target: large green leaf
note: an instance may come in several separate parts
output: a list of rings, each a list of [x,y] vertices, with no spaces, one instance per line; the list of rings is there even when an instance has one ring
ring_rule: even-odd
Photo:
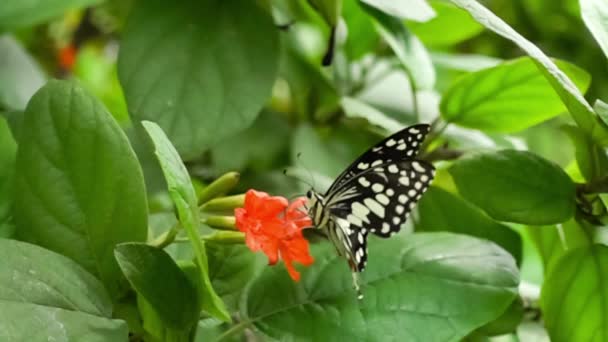
[[[9,301],[0,300],[0,336],[0,340],[7,341],[55,341],[59,342],[82,341],[92,342],[119,341],[128,342],[128,326],[124,321],[98,317],[85,313],[27,303],[17,303]]]
[[[564,222],[574,214],[575,204],[575,186],[566,173],[558,166],[530,152],[509,150],[494,152],[480,153],[468,158],[460,160],[451,167],[449,171],[460,193],[463,197],[484,210],[494,219],[533,225],[544,225]]]
[[[167,133],[173,143],[184,158],[193,158],[215,143],[234,134],[250,125],[270,95],[278,65],[278,31],[269,15],[251,1],[245,0],[222,1],[216,0],[185,0],[170,4],[159,0],[139,2],[129,20],[121,47],[118,64],[119,77],[124,89],[130,113],[134,120],[151,120],[157,122]]]
[[[145,241],[147,233],[147,203],[142,171],[124,133],[99,101],[89,95],[76,83],[64,81],[51,81],[33,96],[26,109],[17,152],[16,188],[14,212],[17,229],[16,233],[19,238],[42,246],[72,258],[101,279],[113,297],[119,296],[126,284],[112,253],[116,243],[131,241]]]
[[[10,224],[11,216],[11,209],[13,201],[14,176],[15,170],[15,162],[17,145],[11,133],[7,122],[4,118],[0,117],[0,237],[7,237],[11,235],[13,230],[12,222]]]
[[[513,258],[494,244],[473,238],[446,233],[431,233],[406,236],[400,235],[388,240],[371,239],[369,264],[363,275],[363,301],[357,301],[346,260],[337,256],[333,247],[327,243],[313,246],[314,264],[303,271],[301,283],[295,283],[281,270],[275,267],[267,267],[251,286],[243,309],[248,321],[270,337],[295,340],[379,340],[436,341],[457,341],[478,327],[500,316],[512,302],[517,292],[518,272]]]
[[[43,0],[11,1],[9,0],[4,2],[0,9],[0,32],[5,31],[13,30],[38,24],[64,14],[66,11],[88,6],[101,2],[101,0]]]
[[[474,0],[448,0],[470,13],[472,17],[487,28],[516,44],[528,54],[533,59],[544,75],[548,80],[568,109],[572,117],[575,121],[587,134],[591,135],[596,143],[601,146],[608,146],[608,126],[600,120],[582,94],[564,72],[560,70],[552,60],[548,57],[535,45],[526,39],[493,13],[483,6]]]
[[[170,195],[176,207],[180,222],[190,240],[200,271],[201,297],[203,309],[216,317],[225,321],[231,320],[223,302],[212,287],[208,272],[208,262],[205,247],[199,236],[198,230],[200,222],[200,218],[196,194],[187,171],[178,153],[160,127],[153,122],[143,121],[143,125],[154,144],[155,152],[165,177]]]
[[[376,28],[381,36],[391,48],[407,73],[413,88],[416,90],[428,90],[433,88],[436,77],[434,68],[429,53],[417,37],[410,32],[400,20],[373,7],[365,5],[362,7],[372,16],[376,19]]]
[[[440,106],[442,115],[445,120],[462,126],[479,129],[486,131],[507,133],[519,131],[539,123],[566,111],[566,108],[555,91],[539,70],[531,58],[522,58],[469,74],[461,78],[450,87],[443,97]],[[579,88],[586,89],[590,82],[590,77],[585,71],[565,62],[558,62],[559,66],[573,79]]]
[[[238,307],[241,299],[242,294],[247,284],[262,265],[266,264],[267,260],[260,254],[253,254],[249,248],[243,245],[222,245],[212,244],[207,246],[210,268],[209,276],[216,291],[223,299],[231,311],[238,311]]]
[[[582,17],[586,25],[593,35],[607,57],[608,57],[608,2],[601,0],[579,0],[580,4]]]
[[[194,286],[186,276],[178,267],[168,254],[162,250],[145,244],[126,243],[116,246],[115,251],[115,256],[123,272],[133,287],[151,306],[161,319],[168,327],[178,330],[189,331],[198,321],[200,310],[200,302]]]
[[[431,187],[419,202],[418,206],[419,220],[416,224],[416,231],[448,231],[456,233],[465,234],[493,241],[511,253],[518,263],[521,263],[522,251],[522,242],[520,236],[510,228],[491,219],[482,211],[459,197],[440,188]]]
[[[408,19],[423,22],[429,20],[435,16],[435,13],[432,7],[428,4],[426,0],[360,0],[361,2],[374,7],[390,15],[403,19]]]
[[[11,301],[18,303],[28,303],[86,313],[102,317],[111,317],[112,311],[112,305],[107,293],[100,282],[71,259],[34,245],[28,243],[5,239],[0,239],[0,289],[0,300]]]
[[[112,305],[109,297],[102,284],[75,262],[65,257],[31,244],[5,239],[0,239],[0,305],[0,341],[34,341],[41,340],[68,341],[80,339],[90,341],[127,340],[127,327],[125,322],[111,319]]]
[[[483,27],[469,16],[465,11],[449,3],[435,0],[431,1],[433,9],[438,13],[435,17],[428,21],[423,23],[409,22],[408,26],[418,38],[428,46],[447,46],[459,43],[475,36],[483,31]]]
[[[36,62],[15,39],[8,35],[0,36],[0,74],[3,76],[0,79],[0,109],[23,110],[31,96],[45,83],[45,75]],[[0,8],[0,28],[3,23],[1,13],[4,6]]]
[[[549,270],[542,291],[541,304],[544,322],[552,341],[608,341],[608,330],[605,325],[608,320],[608,288],[608,273],[604,270],[608,262],[608,247],[601,245],[592,245],[571,250],[564,254]]]

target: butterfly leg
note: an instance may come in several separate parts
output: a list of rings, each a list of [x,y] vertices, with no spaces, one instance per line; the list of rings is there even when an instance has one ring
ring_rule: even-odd
[[[352,271],[351,274],[352,274],[353,282],[353,287],[357,293],[357,297],[359,300],[363,299],[363,295],[360,289],[360,287],[358,277],[358,272],[354,271]]]

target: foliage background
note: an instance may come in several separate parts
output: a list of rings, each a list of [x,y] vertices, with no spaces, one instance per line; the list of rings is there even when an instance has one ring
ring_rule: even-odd
[[[0,299],[7,310],[0,322],[20,336],[49,314],[48,307],[76,330],[41,330],[62,338],[90,336],[102,340],[133,338],[206,341],[221,337],[326,339],[347,334],[367,340],[476,340],[531,341],[608,341],[606,295],[605,203],[608,129],[599,117],[608,113],[606,104],[587,108],[564,83],[551,83],[546,71],[517,45],[485,28],[497,22],[487,17],[481,24],[449,1],[345,1],[337,12],[338,1],[179,1],[171,5],[160,1],[64,0],[21,2],[10,0],[0,5],[0,163],[0,236],[27,241],[57,253],[3,239]],[[268,268],[239,244],[182,242],[210,232],[209,224],[199,228],[197,202],[213,180],[232,170],[241,174],[233,194],[254,188],[289,197],[306,191],[308,181],[321,191],[354,158],[385,135],[418,121],[435,124],[426,155],[439,169],[433,188],[426,194],[406,232],[392,240],[373,240],[368,279],[368,301],[360,307],[340,296],[350,285],[346,268],[324,243],[314,243],[315,265],[303,272],[303,283],[295,287],[280,267]],[[591,104],[608,98],[608,62],[606,58],[608,5],[599,0],[488,0],[481,3],[552,58]],[[68,300],[43,289],[18,298],[13,293],[25,279],[13,276],[20,269],[45,273],[41,258],[54,270],[75,278],[60,280],[47,273],[32,280],[42,288],[57,285]],[[143,244],[114,246],[121,242],[151,242],[178,222],[184,228],[175,243],[165,248],[173,259]],[[322,66],[332,28],[336,28],[333,64]],[[31,100],[31,96],[52,77],[79,81],[79,87],[52,81]],[[457,309],[472,299],[481,296],[463,319]],[[176,280],[163,289],[145,286],[168,278]],[[40,313],[17,325],[13,318],[33,311]],[[452,286],[443,277],[463,277],[464,286]],[[140,126],[140,120],[155,121],[163,130]],[[94,246],[83,252],[81,231]],[[433,258],[444,253],[458,261],[438,262]],[[448,312],[447,323],[432,314]],[[404,311],[394,314],[393,301]],[[404,335],[391,335],[399,327]]]

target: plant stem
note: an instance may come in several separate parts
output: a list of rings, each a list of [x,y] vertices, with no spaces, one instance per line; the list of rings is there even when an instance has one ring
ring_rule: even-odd
[[[234,216],[210,216],[201,219],[201,223],[205,224],[215,229],[222,230],[236,231],[236,221]]]
[[[202,190],[199,196],[198,201],[200,204],[204,204],[214,198],[218,196],[226,193],[232,189],[238,182],[240,177],[239,173],[235,172],[228,172],[217,179]]]
[[[179,231],[180,225],[179,223],[176,223],[171,229],[165,232],[156,238],[152,241],[148,243],[150,245],[157,248],[162,249],[164,248],[173,242],[174,242],[177,235]]]

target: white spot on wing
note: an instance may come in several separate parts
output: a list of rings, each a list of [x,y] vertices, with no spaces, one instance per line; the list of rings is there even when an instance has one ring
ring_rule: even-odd
[[[412,161],[412,167],[418,172],[424,173],[426,171],[421,165],[419,162],[414,161],[413,163]]]
[[[389,187],[386,191],[387,196],[391,197],[392,196],[394,195],[394,190],[390,188]]]
[[[384,190],[384,186],[383,185],[379,183],[376,183],[372,185],[372,190],[377,193],[382,191]]]
[[[401,205],[397,205],[396,208],[396,210],[397,214],[401,214],[403,213],[405,208]]]
[[[385,234],[389,233],[390,229],[390,225],[388,223],[384,222],[381,230],[382,233]]]
[[[375,214],[380,218],[384,218],[385,214],[385,211],[383,206],[378,203],[378,202],[371,198],[367,198],[364,200],[364,204]]]
[[[367,223],[369,223],[369,221],[366,216],[370,213],[370,210],[365,206],[359,202],[353,202],[351,205],[351,209],[354,215],[361,219],[363,221]]]
[[[362,170],[364,170],[368,168],[369,166],[369,164],[367,163],[360,162],[357,167]]]
[[[363,225],[362,220],[358,217],[352,214],[349,214],[346,218],[346,220],[350,222],[352,225],[359,226],[359,227]]]
[[[396,173],[400,170],[399,169],[395,164],[392,164],[388,166],[388,171],[391,173]]]
[[[400,183],[406,186],[409,186],[409,178],[407,177],[400,177],[399,180]]]
[[[397,142],[393,139],[389,139],[386,143],[386,144],[387,147],[391,147],[395,145],[396,143]]]
[[[393,224],[398,225],[401,221],[401,219],[400,218],[395,216],[394,218],[393,216],[392,222],[393,220]]]
[[[399,194],[398,200],[400,203],[405,204],[408,200],[406,195],[402,194],[400,196]]]
[[[371,184],[370,183],[365,177],[359,177],[358,181],[362,186],[367,187]]]
[[[376,200],[382,204],[384,205],[388,205],[390,201],[388,197],[386,195],[382,194],[377,194],[376,196]]]
[[[404,143],[405,144],[401,144],[397,146],[397,150],[405,150],[406,148],[406,144]]]

